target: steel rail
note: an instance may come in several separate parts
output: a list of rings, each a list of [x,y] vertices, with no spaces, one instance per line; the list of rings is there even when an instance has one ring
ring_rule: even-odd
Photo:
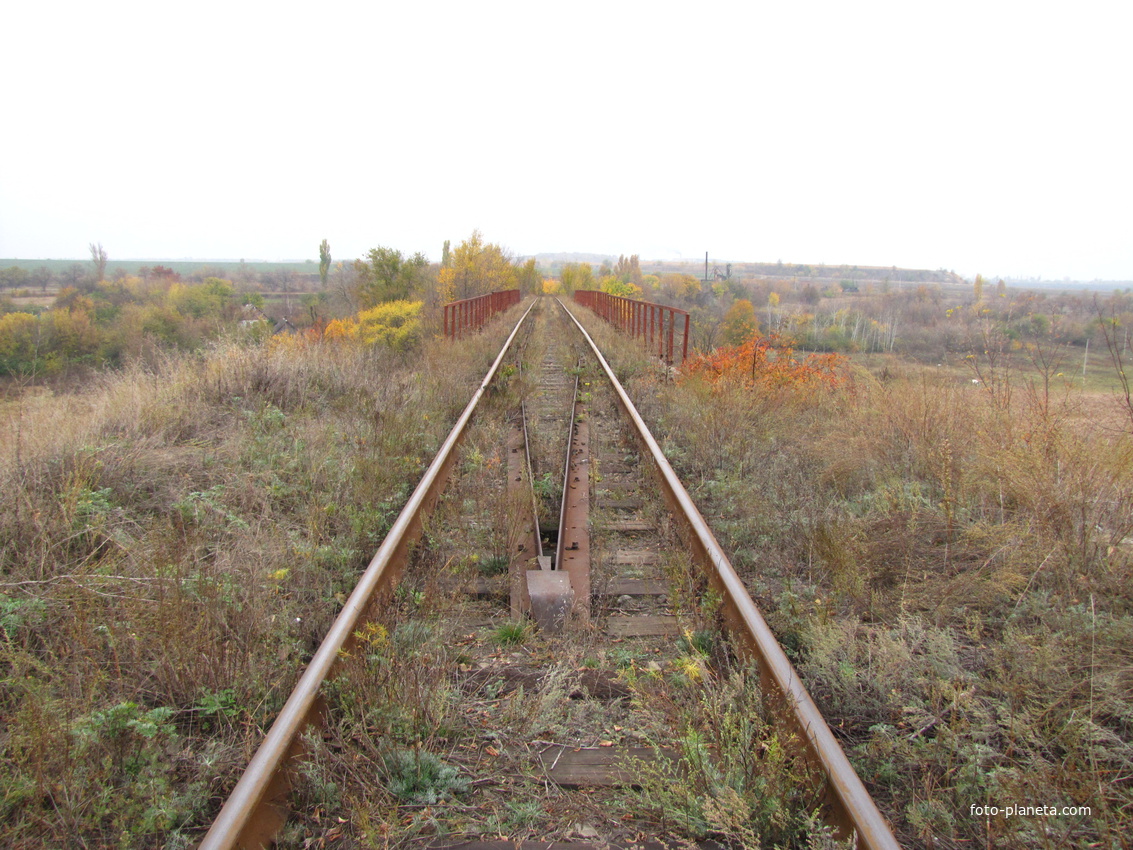
[[[572,451],[575,432],[579,382],[579,376],[576,371],[572,393],[565,445],[561,479],[561,497],[554,565],[554,569],[563,569],[563,555],[565,544],[565,534],[569,508],[569,497]]]
[[[508,521],[509,581],[509,600],[512,617],[519,618],[532,611],[527,576],[533,559],[538,566],[544,554],[537,499],[531,462],[530,441],[527,423],[526,404],[521,399],[518,422],[512,421],[508,441],[508,488],[509,510],[512,505],[511,499],[526,496],[529,524],[519,519]],[[522,459],[513,457],[522,446]],[[524,494],[516,497],[516,493]]]
[[[621,407],[633,424],[638,438],[652,457],[666,500],[690,534],[688,542],[713,583],[722,594],[730,628],[756,657],[765,683],[770,682],[784,700],[795,724],[827,779],[828,801],[832,804],[835,824],[854,834],[858,847],[870,850],[891,850],[900,846],[816,705],[701,514],[589,333],[560,300],[556,299],[586,340],[614,388]]]
[[[521,401],[520,412],[523,435],[525,462],[527,474],[527,482],[530,496],[535,544],[535,555],[541,558],[544,554],[543,548],[542,531],[539,522],[538,502],[535,493],[535,486],[530,447],[531,443],[529,434],[525,400]]]
[[[203,850],[225,850],[236,847],[268,847],[287,816],[285,799],[291,787],[287,772],[293,760],[303,754],[301,733],[323,713],[318,690],[331,673],[339,654],[349,643],[361,620],[377,599],[379,590],[387,590],[403,569],[410,545],[420,536],[422,516],[434,507],[456,458],[455,450],[467,425],[519,331],[537,300],[533,300],[516,324],[500,352],[355,587],[284,706],[199,847]]]
[[[513,617],[518,618],[530,612],[530,596],[525,575],[533,557],[537,564],[543,555],[542,534],[539,522],[537,498],[535,492],[525,400],[520,399],[517,425],[514,419],[510,424],[507,461],[509,510],[516,493],[529,502],[529,527],[523,528],[523,520],[508,520],[508,573],[510,611]],[[524,376],[524,360],[531,333],[529,332],[515,352],[515,363],[518,374]],[[523,451],[521,458],[514,457],[521,446]]]
[[[525,399],[521,399],[519,415],[522,426],[522,434],[527,482],[531,504],[531,513],[534,527],[535,549],[535,554],[538,558],[543,556],[542,533],[539,522],[538,500],[535,491],[535,484],[534,473],[531,458],[531,443],[528,425],[528,419]],[[517,362],[517,368],[522,376],[524,373],[522,357]],[[525,347],[530,338],[523,343]],[[537,304],[541,299],[536,299]]]
[[[573,611],[575,617],[583,622],[589,621],[591,613],[591,554],[588,522],[590,513],[589,491],[590,487],[589,466],[589,424],[581,415],[583,407],[580,401],[580,381],[579,368],[582,361],[579,357],[574,384],[567,431],[562,481],[562,492],[554,569],[567,573],[574,594]]]

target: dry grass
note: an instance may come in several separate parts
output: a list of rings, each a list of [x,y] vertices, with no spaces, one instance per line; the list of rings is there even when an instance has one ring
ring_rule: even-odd
[[[475,387],[505,331],[502,325],[458,348],[439,341],[406,358],[382,350],[324,345],[219,343],[201,355],[162,358],[154,365],[98,376],[82,392],[9,407],[0,434],[0,740],[0,842],[7,846],[189,846],[212,817],[362,568]]]
[[[607,349],[631,378],[629,390],[742,574],[904,844],[911,846],[1119,847],[1133,826],[1129,782],[1133,734],[1128,648],[1133,620],[1133,436],[1112,398],[1082,395],[1063,384],[1046,393],[1032,375],[1000,374],[990,389],[946,370],[887,360],[879,378],[860,370],[845,390],[828,394],[743,392],[690,379],[672,384],[656,381],[627,341]],[[1090,816],[972,817],[971,805],[1091,806]]]
[[[434,839],[459,836],[550,842],[582,838],[629,842],[651,836],[714,838],[723,846],[839,846],[816,820],[819,796],[793,743],[767,723],[757,676],[732,666],[733,656],[719,636],[719,611],[676,543],[663,547],[670,600],[687,632],[678,641],[625,639],[611,642],[601,626],[606,603],[598,603],[592,623],[576,623],[562,635],[546,635],[511,621],[502,575],[492,599],[465,599],[461,591],[484,578],[479,565],[499,552],[507,528],[506,469],[500,454],[515,396],[533,388],[516,376],[473,420],[450,484],[427,531],[427,545],[419,550],[381,624],[359,632],[359,645],[326,695],[340,709],[326,740],[314,741],[319,763],[307,772],[297,812],[280,844],[299,847],[322,841],[343,847],[425,847]],[[626,756],[640,788],[562,787],[549,780],[544,760],[562,748],[663,747],[668,755],[656,760]],[[634,451],[630,446],[615,452],[618,435],[605,431],[592,443],[593,461]],[[594,389],[594,404],[608,412],[613,400],[605,390]],[[528,351],[528,361],[540,362],[545,352],[536,341]],[[535,417],[532,430],[543,431],[548,425]]]

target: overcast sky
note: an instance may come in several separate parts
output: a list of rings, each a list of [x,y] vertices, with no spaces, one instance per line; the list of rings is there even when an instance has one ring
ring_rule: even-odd
[[[380,244],[438,259],[445,239],[459,243],[475,230],[516,254],[573,251],[674,258],[877,265],[952,269],[966,275],[1133,280],[1133,74],[1128,58],[1131,9],[1126,2],[874,2],[446,2],[101,2],[7,3],[0,63],[4,120],[0,140],[0,258],[88,258],[90,242],[102,242],[111,259],[317,259],[319,240],[328,239],[335,260],[351,259]]]

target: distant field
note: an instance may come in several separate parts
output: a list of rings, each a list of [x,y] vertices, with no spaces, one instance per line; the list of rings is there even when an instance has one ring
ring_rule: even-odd
[[[164,266],[183,276],[205,273],[226,277],[247,273],[259,273],[288,271],[301,274],[318,274],[318,263],[313,260],[285,262],[226,260],[111,259],[107,265],[107,277],[113,277],[116,271],[120,269],[129,274],[137,274],[142,267]],[[89,259],[0,259],[0,269],[14,266],[28,270],[46,268],[53,274],[61,274],[76,265],[89,268],[91,264]]]
[[[20,294],[12,296],[8,296],[9,300],[18,308],[25,309],[33,307],[42,308],[49,308],[55,300],[57,287],[49,287],[46,294],[32,294],[28,295]]]
[[[1050,393],[1060,398],[1079,391],[1096,401],[1119,400],[1122,386],[1107,351],[1093,351],[1086,357],[1081,347],[1065,349],[1062,365],[1051,374]],[[890,377],[895,373],[906,375],[914,371],[944,379],[951,379],[962,385],[977,384],[976,373],[963,353],[958,352],[942,353],[937,365],[911,359],[900,353],[894,354],[857,352],[848,356],[853,362],[873,374]],[[1040,390],[1043,385],[1042,373],[1021,352],[1014,352],[1006,375],[1021,388],[1031,385]]]

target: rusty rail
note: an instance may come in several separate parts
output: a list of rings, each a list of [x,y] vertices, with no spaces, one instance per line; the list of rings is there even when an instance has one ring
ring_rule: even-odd
[[[576,374],[566,445],[562,483],[562,493],[554,569],[567,572],[574,595],[574,615],[589,622],[591,611],[590,552],[589,518],[590,508],[589,493],[590,487],[589,468],[589,423],[584,416],[585,406],[580,400],[579,378]]]
[[[518,289],[492,292],[484,295],[443,304],[444,316],[444,335],[450,339],[460,339],[464,333],[478,330],[495,315],[520,302],[521,296]]]
[[[683,527],[682,535],[714,586],[722,595],[729,629],[758,661],[765,688],[770,685],[785,704],[795,727],[802,736],[827,779],[827,797],[833,812],[832,820],[845,831],[853,833],[858,847],[870,850],[895,850],[899,844],[827,724],[712,532],[597,346],[575,316],[559,301],[586,340],[614,388],[621,407],[633,424],[638,440],[652,458],[660,485],[671,510]]]
[[[681,346],[681,364],[687,359],[690,321],[688,312],[678,308],[611,295],[605,292],[590,290],[574,291],[574,301],[592,310],[600,317],[634,338],[641,338],[650,350],[656,341],[658,356],[671,366],[674,362],[674,338],[679,316],[683,335]]]
[[[456,459],[456,449],[475,410],[534,305],[534,300],[515,326],[487,374],[469,402],[345,604],[200,846],[201,850],[224,850],[235,847],[268,847],[288,816],[286,800],[292,786],[290,773],[296,759],[303,756],[302,732],[310,725],[320,723],[324,709],[318,694],[322,684],[330,675],[341,650],[348,649],[352,636],[383,592],[388,592],[405,567],[410,546],[420,537],[423,517],[434,508]]]

